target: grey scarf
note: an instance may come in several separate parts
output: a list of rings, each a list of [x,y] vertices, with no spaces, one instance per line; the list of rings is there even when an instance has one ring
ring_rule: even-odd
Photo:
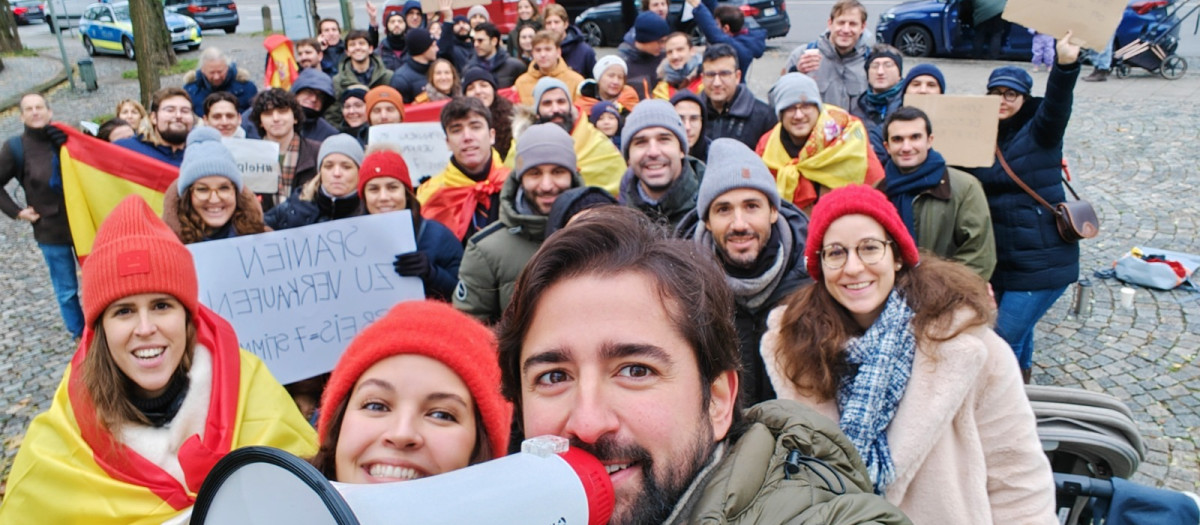
[[[773,232],[778,235],[781,245],[777,253],[775,261],[759,276],[748,278],[737,278],[726,274],[725,279],[735,296],[735,300],[741,305],[753,310],[760,308],[770,297],[782,279],[787,262],[791,257],[793,246],[793,233],[790,227],[786,227],[786,221],[781,215],[772,226]],[[716,251],[717,247],[710,231],[702,225],[698,223],[694,238],[698,243]]]

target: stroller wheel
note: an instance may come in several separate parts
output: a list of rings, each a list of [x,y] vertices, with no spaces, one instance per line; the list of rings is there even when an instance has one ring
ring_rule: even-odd
[[[1159,73],[1166,79],[1173,80],[1181,78],[1187,72],[1187,61],[1182,57],[1172,54],[1165,58],[1159,69]]]
[[[1113,64],[1112,71],[1116,76],[1116,77],[1122,79],[1126,78],[1130,73],[1130,68],[1127,64],[1123,63]]]

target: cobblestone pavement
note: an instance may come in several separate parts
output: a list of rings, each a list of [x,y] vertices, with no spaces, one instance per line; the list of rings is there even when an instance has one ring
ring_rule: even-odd
[[[1112,393],[1133,407],[1148,451],[1134,481],[1181,490],[1200,490],[1200,360],[1200,293],[1137,290],[1135,309],[1119,307],[1119,282],[1093,279],[1091,316],[1081,320],[1067,315],[1074,291],[1070,289],[1038,325],[1034,381]],[[1200,253],[1200,214],[1195,205],[1200,176],[1195,146],[1200,140],[1200,73],[1172,82],[1137,71],[1132,78],[1093,84],[1080,83],[1065,146],[1078,191],[1095,204],[1103,223],[1101,237],[1082,243],[1083,273],[1107,267],[1134,244]],[[5,478],[29,419],[47,407],[73,349],[58,315],[48,276],[28,226],[0,218],[0,356],[0,437],[4,444],[0,468]],[[136,96],[136,82],[119,80],[119,71],[133,67],[122,59],[104,57],[101,90],[88,95],[59,90],[50,97],[57,116],[67,122],[111,112],[118,99]],[[994,62],[936,60],[950,82],[950,93],[981,93]],[[222,46],[261,79],[261,47],[255,37],[205,35],[205,44]],[[773,48],[753,66],[749,84],[764,98],[789,49]],[[12,114],[0,116],[0,137],[19,132],[20,125]],[[1035,73],[1036,91],[1044,88],[1046,73]],[[165,86],[181,82],[175,77],[162,79]]]

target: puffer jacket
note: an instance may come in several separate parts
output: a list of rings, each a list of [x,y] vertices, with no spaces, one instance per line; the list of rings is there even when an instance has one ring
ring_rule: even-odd
[[[570,68],[585,78],[591,78],[593,69],[597,61],[595,51],[585,40],[580,30],[574,26],[569,26],[561,43],[562,58]]]
[[[775,398],[776,394],[769,377],[760,350],[760,342],[768,327],[768,318],[771,310],[797,289],[812,282],[804,263],[804,255],[809,219],[805,214],[788,201],[781,201],[776,222],[774,228],[786,227],[790,229],[792,241],[789,257],[784,264],[783,275],[763,303],[757,307],[750,307],[739,296],[735,302],[735,327],[738,333],[742,364],[740,394],[745,404],[754,404]],[[676,236],[683,239],[692,239],[703,245],[712,240],[699,216],[699,210],[695,210],[686,216],[677,229]]]
[[[872,485],[855,447],[833,421],[796,402],[776,400],[754,405],[744,414],[749,427],[738,437],[719,446],[714,458],[687,490],[666,524],[820,524],[824,525],[853,524],[898,525],[912,523],[900,510],[872,493]]]
[[[618,48],[618,54],[626,63],[627,67],[626,84],[634,89],[639,99],[643,100],[651,97],[653,91],[659,80],[658,73],[660,64],[665,61],[663,56],[658,56],[642,51],[635,46],[622,43]]]
[[[426,253],[432,268],[432,273],[423,284],[426,298],[450,302],[457,282],[463,251],[462,243],[448,228],[434,220],[417,219],[419,223],[416,238],[417,249]]]
[[[393,47],[386,35],[381,35],[379,39],[379,43],[376,49],[376,53],[387,68],[393,72],[402,66],[405,55],[406,56],[402,40],[399,42],[400,46]]]
[[[1032,290],[1060,288],[1076,281],[1080,272],[1078,244],[1065,242],[1058,235],[1054,216],[1020,188],[1005,172],[998,161],[990,167],[968,169],[982,183],[990,208],[996,246],[997,265],[990,281],[1000,290]],[[1053,204],[1065,201],[1062,177],[1063,139],[1071,113],[1074,87],[1081,68],[1077,63],[1066,66],[1055,64],[1049,76],[1044,98],[1027,99],[1018,113],[1000,124],[998,146],[1014,173],[1049,203]]]
[[[257,86],[250,80],[249,74],[238,69],[236,63],[230,62],[224,82],[220,85],[215,86],[210,83],[207,77],[200,73],[199,69],[187,72],[183,78],[184,88],[191,100],[195,114],[201,117],[204,110],[203,102],[211,93],[223,91],[231,93],[237,98],[238,111],[244,111],[250,108],[252,101],[258,90]]]
[[[823,104],[831,104],[841,108],[856,108],[858,97],[868,89],[865,66],[869,48],[861,38],[851,53],[844,55],[840,55],[826,34],[806,46],[800,46],[791,53],[787,59],[788,71],[796,71],[796,64],[806,49],[817,49],[821,55],[821,63],[817,71],[812,75],[819,88]]]
[[[517,212],[516,201],[521,184],[519,176],[510,176],[505,181],[500,194],[499,220],[489,225],[472,236],[466,245],[459,270],[459,281],[453,299],[454,307],[488,324],[496,323],[511,300],[518,276],[544,241],[548,218],[544,215],[528,215]],[[577,173],[573,178],[572,187],[580,187],[585,183]]]
[[[509,55],[502,49],[498,49],[491,59],[484,59],[474,55],[466,68],[479,67],[491,71],[496,81],[496,89],[503,89],[512,86],[517,78],[527,70],[527,65],[520,60]]]
[[[622,204],[639,210],[655,221],[674,231],[687,215],[695,209],[699,187],[706,168],[704,163],[690,156],[685,156],[683,160],[683,171],[671,185],[661,199],[655,204],[648,203],[642,197],[638,187],[639,182],[632,169],[628,169],[621,181],[618,200]]]
[[[716,110],[709,100],[707,94],[700,95],[703,100],[707,120],[706,123],[705,136],[712,140],[720,138],[732,138],[740,141],[754,150],[762,136],[772,130],[778,122],[778,117],[772,108],[765,103],[757,99],[746,85],[739,85],[731,102],[721,111]]]
[[[264,218],[265,224],[274,230],[280,230],[310,225],[358,215],[360,203],[357,192],[345,197],[333,198],[325,194],[320,188],[318,179],[314,179],[299,191],[293,192],[286,200],[267,211]]]
[[[432,63],[419,63],[410,55],[404,59],[404,63],[392,76],[390,80],[390,86],[397,90],[402,96],[405,104],[413,103],[415,99],[424,89],[428,81],[427,73]]]

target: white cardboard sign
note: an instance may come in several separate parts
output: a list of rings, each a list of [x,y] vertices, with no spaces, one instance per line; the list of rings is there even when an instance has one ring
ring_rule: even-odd
[[[410,177],[415,186],[425,179],[441,173],[446,167],[451,157],[451,153],[446,142],[446,136],[439,123],[433,122],[376,125],[369,128],[368,144],[388,143],[398,146],[410,172]]]
[[[274,194],[278,192],[279,179],[281,175],[281,168],[279,164],[279,145],[271,141],[255,139],[235,138],[222,138],[222,142],[233,156],[236,164],[243,177],[243,184],[255,193]]]
[[[405,211],[341,219],[303,227],[215,241],[188,244],[196,265],[201,302],[233,324],[241,347],[262,359],[279,382],[286,384],[331,371],[351,339],[398,302],[425,298],[420,278],[398,276],[392,267],[395,255],[416,250],[410,211]]]

